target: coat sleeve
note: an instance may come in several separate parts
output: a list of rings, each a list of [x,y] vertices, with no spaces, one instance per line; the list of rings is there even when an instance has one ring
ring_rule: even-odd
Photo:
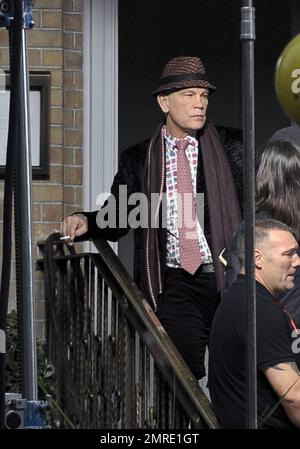
[[[217,126],[221,141],[225,149],[229,162],[237,193],[241,211],[243,211],[243,206],[244,194],[243,190],[244,178],[243,168],[244,148],[242,130],[234,128],[229,127]],[[261,158],[262,148],[258,147],[255,150],[255,173],[257,173]]]
[[[230,167],[236,190],[238,198],[241,211],[243,210],[243,154],[244,148],[242,140],[242,134],[241,130],[229,127],[217,126],[221,141],[224,147],[228,160]]]
[[[101,207],[99,211],[87,212],[79,212],[87,217],[88,221],[88,232],[82,238],[104,238],[111,241],[116,241],[127,234],[130,228],[128,221],[128,216],[134,205],[128,206],[128,198],[134,193],[141,192],[141,176],[144,170],[144,162],[143,158],[145,145],[140,144],[123,151],[120,160],[118,170],[114,178],[110,191],[110,195]]]

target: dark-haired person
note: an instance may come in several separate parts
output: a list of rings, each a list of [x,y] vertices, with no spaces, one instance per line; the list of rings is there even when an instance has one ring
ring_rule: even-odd
[[[300,428],[300,372],[299,335],[295,335],[293,323],[288,315],[281,308],[276,298],[279,293],[287,291],[294,287],[294,276],[296,268],[300,266],[300,259],[298,255],[298,244],[289,227],[282,223],[272,219],[262,219],[255,222],[254,253],[256,288],[256,331],[257,359],[257,398],[258,426],[264,428],[281,429]],[[220,423],[223,428],[246,428],[246,348],[248,339],[247,330],[247,300],[245,292],[244,257],[244,229],[239,234],[237,247],[241,265],[241,273],[222,300],[216,312],[212,325],[209,343],[209,388],[213,408]]]
[[[282,141],[278,140],[269,142],[262,153],[260,163],[256,177],[256,218],[273,218],[285,223],[292,228],[298,242],[300,241],[300,147],[291,141]],[[295,287],[287,292],[279,294],[279,298],[284,309],[290,313],[295,324],[295,328],[300,328],[300,268],[297,268],[295,275]],[[237,230],[233,239],[229,247],[226,271],[226,289],[223,290],[223,295],[235,280],[240,268],[236,251],[236,247],[239,231],[243,226],[243,222]]]
[[[196,378],[200,380],[205,374],[204,357],[212,319],[219,301],[219,291],[224,283],[224,273],[218,257],[223,247],[227,245],[240,220],[240,211],[238,195],[242,190],[242,144],[231,130],[216,127],[207,121],[207,110],[210,96],[216,89],[207,76],[201,60],[197,57],[180,56],[167,61],[157,88],[153,93],[165,117],[152,138],[129,148],[122,153],[118,171],[114,179],[111,189],[117,211],[116,224],[105,227],[103,220],[103,210],[108,207],[109,201],[98,211],[70,216],[63,221],[61,231],[65,236],[69,235],[72,239],[85,233],[90,237],[102,237],[114,241],[125,235],[132,226],[129,219],[133,206],[128,205],[126,223],[121,226],[119,220],[124,211],[119,210],[119,187],[126,186],[128,196],[139,193],[145,194],[149,204],[145,214],[147,225],[134,227],[135,250],[134,261],[134,278]],[[199,193],[204,194],[204,227],[195,216],[195,198]],[[151,208],[158,219],[158,226],[152,225],[150,218]],[[185,195],[190,196],[189,207],[185,201],[178,201]],[[153,206],[153,197],[159,200]],[[180,204],[184,204],[184,213]]]
[[[283,141],[277,140],[268,143],[262,155],[261,162],[257,173],[256,182],[256,201],[257,211],[256,215],[258,218],[267,217],[276,219],[283,222],[292,228],[298,242],[300,242],[300,147],[291,141]],[[297,268],[295,275],[295,287],[288,292],[280,294],[281,304],[291,315],[296,327],[300,329],[300,268]]]
[[[300,146],[300,125],[294,122],[292,122],[291,126],[279,129],[272,135],[269,141],[270,142],[277,140],[288,141]]]

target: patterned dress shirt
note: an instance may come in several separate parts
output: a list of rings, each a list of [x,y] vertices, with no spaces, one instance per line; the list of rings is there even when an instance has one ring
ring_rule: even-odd
[[[164,126],[162,130],[165,143],[166,157],[166,183],[167,229],[167,260],[166,262],[168,267],[180,267],[180,251],[179,244],[178,221],[177,183],[177,151],[176,144],[178,139],[166,133],[166,127]],[[189,142],[186,152],[190,167],[192,176],[193,194],[196,195],[197,166],[198,162],[198,140],[194,137],[189,135],[185,137]],[[211,252],[208,245],[203,231],[198,220],[197,221],[197,227],[200,253],[203,264],[208,264],[213,262]]]

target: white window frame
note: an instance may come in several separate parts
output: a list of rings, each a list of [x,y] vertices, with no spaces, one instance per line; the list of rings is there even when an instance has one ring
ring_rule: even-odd
[[[84,210],[94,210],[98,208],[96,201],[98,195],[109,191],[114,176],[117,170],[118,162],[118,0],[84,0],[83,5],[83,65],[84,91],[83,96],[84,102],[83,137],[83,204]],[[118,246],[114,245],[115,251]]]

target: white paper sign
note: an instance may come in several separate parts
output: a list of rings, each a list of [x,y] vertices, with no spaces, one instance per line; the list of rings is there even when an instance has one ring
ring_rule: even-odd
[[[41,119],[40,91],[30,91],[29,101],[30,105],[30,114],[31,148],[32,166],[40,166],[40,117]],[[7,139],[8,135],[9,103],[10,99],[10,91],[4,90],[0,90],[0,165],[5,166],[6,164]]]

